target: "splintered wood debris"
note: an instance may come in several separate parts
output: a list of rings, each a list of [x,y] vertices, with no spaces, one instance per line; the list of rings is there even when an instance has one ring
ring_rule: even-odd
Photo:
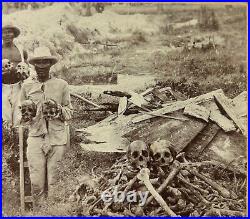
[[[76,131],[87,140],[81,143],[83,150],[101,152],[117,152],[126,153],[110,169],[103,171],[100,177],[94,179],[95,187],[85,183],[81,183],[72,194],[69,200],[80,204],[81,215],[114,216],[218,216],[242,216],[246,214],[246,192],[245,188],[246,182],[246,130],[244,126],[247,114],[247,100],[245,92],[232,100],[226,98],[221,89],[186,100],[180,99],[169,102],[163,93],[172,89],[158,89],[150,88],[138,95],[133,92],[127,93],[121,91],[113,92],[105,91],[106,94],[116,96],[119,103],[114,113],[95,125]],[[134,192],[148,192],[144,203],[136,199],[131,202],[131,196]],[[170,142],[171,148],[171,155],[166,155],[167,147],[158,142]],[[108,203],[103,200],[103,192],[110,192],[112,198]],[[116,202],[115,196],[117,192],[125,195],[123,202]],[[134,146],[136,142],[145,142],[146,149]],[[147,98],[152,93],[160,98]],[[152,145],[162,145],[158,146],[152,147]]]
[[[225,95],[221,89],[186,100],[179,100],[164,104],[159,105],[152,101],[146,101],[145,97],[155,91],[155,89],[148,89],[140,94],[134,92],[110,91],[104,91],[108,95],[117,96],[118,102],[114,113],[102,121],[92,126],[82,129],[76,130],[80,133],[84,131],[87,142],[82,142],[82,147],[87,150],[98,151],[105,152],[105,147],[107,152],[116,151],[125,152],[127,147],[127,143],[126,139],[130,141],[137,138],[144,139],[149,142],[161,138],[171,139],[176,146],[176,150],[180,152],[187,146],[189,142],[199,134],[208,123],[216,124],[225,132],[230,133],[239,129],[245,136],[246,130],[243,121],[244,117],[246,119],[246,112],[237,110],[237,99],[230,105],[232,109],[225,105]],[[171,89],[157,89],[163,91],[162,94],[166,91]],[[241,100],[245,96],[241,93]],[[224,108],[226,108],[226,113]]]

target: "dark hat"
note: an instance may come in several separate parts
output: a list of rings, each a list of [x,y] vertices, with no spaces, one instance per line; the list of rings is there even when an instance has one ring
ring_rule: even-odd
[[[9,24],[8,25],[4,25],[2,28],[2,32],[4,29],[11,29],[13,31],[14,35],[15,38],[19,36],[20,34],[20,29],[13,25]]]

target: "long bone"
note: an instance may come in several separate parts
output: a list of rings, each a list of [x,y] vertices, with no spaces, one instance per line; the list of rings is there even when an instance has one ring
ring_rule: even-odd
[[[126,194],[132,187],[135,182],[136,182],[137,178],[136,176],[133,178],[126,184],[124,185],[126,186],[123,192]],[[108,211],[106,210],[113,204],[113,200],[108,203],[106,204],[105,205],[103,209],[104,211]],[[118,189],[122,188],[121,187],[121,185],[118,185]]]
[[[180,170],[181,169],[181,165],[180,164],[176,159],[173,163],[171,172],[170,172],[168,176],[165,180],[161,185],[156,191],[160,194],[169,184],[174,178]],[[154,197],[152,196],[150,196],[147,200],[144,206],[145,207],[152,201]]]
[[[219,192],[224,198],[230,198],[231,196],[230,192],[225,188],[221,186],[212,180],[201,174],[197,171],[193,169],[187,169],[190,173],[201,179],[211,186],[213,188]],[[188,162],[184,156],[182,157],[184,161],[184,163],[186,163],[187,165]]]
[[[207,183],[213,188],[219,192],[224,198],[230,198],[231,196],[229,191],[225,188],[221,186],[215,182],[203,175],[199,173],[195,170],[189,170],[192,174],[201,179]]]
[[[142,168],[138,174],[137,177],[139,180],[143,181],[145,185],[149,191],[156,200],[169,216],[177,216],[169,207],[165,201],[163,199],[157,192],[152,185],[149,179],[149,175],[150,171],[148,168]]]
[[[188,186],[189,186],[197,190],[203,194],[206,195],[210,194],[209,193],[209,192],[203,189],[198,187],[199,186],[194,185],[186,180],[182,175],[178,175],[177,177],[180,181]]]

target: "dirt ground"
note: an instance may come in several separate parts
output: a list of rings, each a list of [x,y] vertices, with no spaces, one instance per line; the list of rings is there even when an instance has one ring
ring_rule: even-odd
[[[165,7],[160,13],[155,6],[145,8],[138,6],[116,7],[110,6],[106,9],[128,16],[132,16],[136,13],[144,13],[151,18],[161,21],[161,27],[157,34],[144,33],[140,31],[128,40],[129,45],[118,50],[100,51],[105,55],[112,53],[113,60],[117,63],[116,73],[129,79],[125,82],[118,81],[117,87],[122,84],[122,89],[126,90],[142,91],[154,84],[163,84],[181,92],[189,98],[221,88],[230,99],[247,89],[246,62],[247,53],[246,6],[236,6],[228,8],[223,6],[210,6],[214,11],[219,24],[219,30],[202,30],[196,25],[169,30],[169,25],[187,21],[191,19],[197,19],[200,11],[200,6],[185,7],[175,4],[171,7]],[[81,139],[75,134],[75,130],[94,124],[107,116],[105,112],[88,112],[83,110],[90,106],[72,97],[75,110],[74,119],[70,122],[71,132],[71,145],[61,165],[57,196],[54,200],[50,200],[36,215],[59,216],[73,216],[80,215],[78,207],[67,200],[81,179],[89,175],[97,175],[108,168],[122,155],[115,153],[100,153],[83,151],[80,146]],[[8,145],[12,140],[8,140],[5,144],[3,155],[2,191],[3,215],[14,216],[20,215],[18,190],[19,182],[18,175],[8,168],[6,160],[9,155]],[[108,102],[108,98],[98,93],[102,89],[101,85],[91,85],[88,91],[88,85],[82,86],[78,79],[73,78],[69,75],[65,75],[65,79],[72,85],[75,85],[82,95],[99,104]],[[196,40],[209,37],[223,38],[223,43],[215,41],[216,46],[208,49],[184,49],[185,45]],[[138,86],[133,80],[141,80]],[[34,215],[31,211],[26,215]]]

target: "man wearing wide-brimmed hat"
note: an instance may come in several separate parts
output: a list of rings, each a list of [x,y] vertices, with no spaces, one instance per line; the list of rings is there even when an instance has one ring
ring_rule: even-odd
[[[16,26],[9,24],[2,26],[2,117],[3,121],[7,122],[12,128],[18,125],[20,121],[20,113],[18,107],[18,101],[20,93],[22,77],[21,76],[17,69],[17,65],[20,63],[23,63],[22,66],[27,66],[27,75],[29,70],[27,64],[26,64],[28,56],[26,51],[21,48],[20,44],[19,46],[14,43],[14,39],[20,35],[20,30]]]
[[[48,192],[49,197],[54,195],[55,184],[57,180],[58,166],[65,152],[67,140],[67,133],[65,125],[65,121],[71,119],[72,113],[72,107],[70,99],[69,87],[67,82],[61,79],[57,79],[50,74],[50,68],[58,61],[56,57],[51,55],[49,48],[45,47],[40,47],[35,49],[33,57],[29,59],[29,63],[35,66],[36,77],[24,82],[21,92],[21,106],[23,105],[27,106],[27,103],[35,106],[35,113],[32,113],[30,117],[26,116],[24,108],[22,108],[22,113],[25,124],[28,124],[29,130],[27,154],[32,187],[32,191],[35,207],[39,206],[39,202],[46,193],[45,188],[45,182],[47,182]]]

